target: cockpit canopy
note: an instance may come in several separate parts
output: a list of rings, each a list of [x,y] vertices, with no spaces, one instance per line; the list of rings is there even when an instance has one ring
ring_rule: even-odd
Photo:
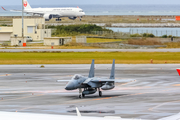
[[[72,79],[77,80],[83,77],[82,75],[77,74],[73,76]]]
[[[83,12],[83,10],[78,11],[81,12]]]

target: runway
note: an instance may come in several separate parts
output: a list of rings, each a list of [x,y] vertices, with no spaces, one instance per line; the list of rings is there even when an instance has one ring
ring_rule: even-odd
[[[0,111],[23,112],[51,114],[76,115],[75,107],[78,107],[81,112],[83,116],[120,116],[123,118],[131,118],[152,119],[156,119],[176,114],[180,112],[180,78],[176,72],[176,68],[180,68],[180,64],[154,64],[156,65],[148,64],[139,64],[135,65],[129,64],[117,64],[116,67],[116,79],[136,79],[136,82],[127,83],[122,85],[117,83],[115,89],[108,91],[103,91],[103,97],[98,97],[98,94],[90,95],[85,98],[81,99],[78,98],[78,91],[66,91],[64,88],[67,82],[57,83],[56,80],[66,80],[70,79],[75,74],[81,74],[85,76],[88,76],[90,65],[45,65],[45,68],[40,68],[40,65],[0,65]],[[111,65],[109,64],[99,64],[95,66],[96,77],[109,77],[110,73]]]
[[[180,52],[180,48],[166,49],[40,49],[42,48],[38,49],[39,48],[34,49],[31,47],[27,48],[29,47],[23,48],[25,47],[8,47],[10,48],[6,47],[7,48],[9,49],[2,49],[5,48],[5,47],[0,47],[1,48],[0,51],[1,52]]]

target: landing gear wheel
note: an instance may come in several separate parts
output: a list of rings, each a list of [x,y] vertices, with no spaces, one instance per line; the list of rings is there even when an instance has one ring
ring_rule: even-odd
[[[79,98],[82,98],[81,94],[80,96],[79,94]]]
[[[99,96],[102,97],[102,93],[103,92],[99,91]]]
[[[82,94],[82,97],[85,98],[85,94]]]
[[[56,18],[56,21],[60,21],[62,20],[58,18],[57,20]]]

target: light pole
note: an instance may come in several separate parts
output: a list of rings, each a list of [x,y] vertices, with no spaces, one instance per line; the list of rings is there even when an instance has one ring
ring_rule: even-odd
[[[23,41],[21,42],[24,42],[24,0],[22,0],[22,37]]]

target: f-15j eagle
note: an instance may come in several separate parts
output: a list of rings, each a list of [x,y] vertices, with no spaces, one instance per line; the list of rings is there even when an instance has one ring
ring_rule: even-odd
[[[74,90],[79,89],[79,98],[86,97],[84,96],[91,94],[95,94],[98,90],[100,98],[102,95],[102,91],[100,90],[110,90],[114,88],[115,88],[115,83],[126,83],[135,81],[137,80],[132,79],[128,79],[116,80],[115,77],[115,60],[113,60],[113,62],[111,72],[109,79],[102,78],[96,77],[94,75],[94,60],[92,60],[92,63],[90,68],[89,75],[88,77],[85,77],[79,74],[74,75],[71,80],[57,80],[57,82],[68,81],[68,83],[65,88],[67,90]],[[84,89],[83,91],[81,90]]]

